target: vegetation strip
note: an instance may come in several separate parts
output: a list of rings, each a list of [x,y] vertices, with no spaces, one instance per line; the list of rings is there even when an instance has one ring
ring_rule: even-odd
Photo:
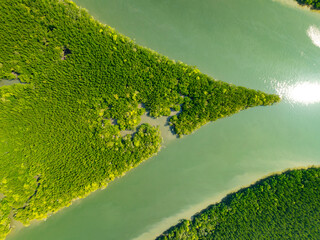
[[[206,209],[193,216],[191,220],[182,220],[176,226],[172,227],[156,239],[161,240],[177,239],[184,240],[188,239],[196,240],[221,239],[318,239],[320,235],[320,211],[319,207],[320,203],[320,168],[309,168],[311,169],[294,170],[271,176],[259,181],[251,186],[229,195],[219,203],[210,206]]]
[[[72,200],[83,197],[107,184],[159,151],[161,143],[161,138],[158,128],[143,123],[132,135],[121,136],[120,131],[133,129],[139,125],[141,115],[147,110],[152,117],[169,116],[172,110],[181,112],[176,116],[171,118],[170,123],[175,133],[181,136],[190,133],[206,123],[238,112],[244,109],[260,105],[270,105],[281,100],[278,96],[233,85],[215,80],[196,69],[180,62],[173,61],[151,50],[138,46],[130,39],[118,33],[113,29],[94,20],[85,10],[66,0],[1,0],[0,5],[1,22],[0,27],[0,79],[12,80],[17,79],[26,84],[14,84],[0,87],[0,240],[10,232],[12,218],[28,225],[32,219],[43,219],[62,208],[71,204]]]

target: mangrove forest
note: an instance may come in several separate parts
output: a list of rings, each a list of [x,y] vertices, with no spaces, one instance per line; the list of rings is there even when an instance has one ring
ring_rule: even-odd
[[[84,197],[97,189],[106,187],[108,183],[157,153],[161,146],[162,138],[158,128],[147,124],[140,124],[140,116],[146,112],[152,117],[169,116],[172,111],[180,111],[169,120],[174,133],[181,137],[191,133],[206,123],[225,117],[254,106],[267,106],[280,101],[279,96],[237,86],[214,79],[202,73],[195,67],[170,59],[151,50],[141,46],[112,28],[97,21],[82,8],[67,0],[0,0],[0,53],[0,80],[15,81],[15,84],[1,86],[0,91],[0,239],[4,239],[11,230],[13,220],[28,225],[33,219],[44,219],[61,208],[69,206],[73,200]],[[120,135],[122,130],[134,130],[134,134]]]

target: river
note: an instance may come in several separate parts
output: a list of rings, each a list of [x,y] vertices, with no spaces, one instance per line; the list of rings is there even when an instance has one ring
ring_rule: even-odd
[[[256,107],[206,125],[190,136],[166,141],[164,147],[159,154],[110,184],[107,189],[95,192],[85,199],[77,201],[70,207],[59,212],[45,221],[37,223],[13,233],[8,240],[89,240],[139,240],[152,239],[182,218],[187,218],[208,205],[217,201],[230,192],[246,186],[271,173],[291,168],[319,165],[320,159],[319,137],[320,133],[320,14],[299,7],[292,1],[254,0],[116,0],[75,0],[77,4],[87,9],[96,19],[113,27],[118,31],[134,39],[137,43],[157,51],[173,59],[197,66],[202,72],[220,80],[272,93],[279,93],[284,98],[280,104],[270,107]]]

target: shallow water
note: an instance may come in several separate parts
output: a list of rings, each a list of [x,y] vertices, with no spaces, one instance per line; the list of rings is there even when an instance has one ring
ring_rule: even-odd
[[[22,83],[17,79],[13,80],[0,80],[0,87],[8,85],[18,84]]]
[[[207,125],[189,136],[168,142],[159,154],[114,182],[105,190],[95,192],[85,199],[76,202],[70,207],[52,216],[46,221],[21,230],[7,239],[13,240],[71,240],[104,239],[102,240],[152,239],[181,218],[189,217],[209,204],[219,200],[227,193],[249,184],[271,173],[289,168],[319,165],[320,104],[317,98],[320,94],[315,86],[320,85],[320,49],[317,45],[317,30],[320,26],[320,14],[307,11],[286,0],[204,0],[200,1],[190,0],[134,0],[77,0],[76,3],[88,9],[95,18],[113,27],[144,45],[172,58],[196,66],[204,73],[227,82],[282,95],[284,101],[276,106],[268,107],[257,107]],[[314,34],[310,34],[310,26]]]
[[[139,127],[143,124],[146,123],[151,125],[152,126],[158,126],[162,137],[162,147],[166,146],[168,144],[173,140],[178,138],[178,137],[174,132],[172,128],[169,124],[169,119],[173,116],[178,114],[180,112],[175,111],[171,111],[171,112],[170,116],[164,116],[156,118],[152,117],[150,117],[148,113],[146,113],[141,116],[141,120],[137,127],[133,130],[127,130],[121,131],[121,136],[124,136],[128,134],[134,134]]]

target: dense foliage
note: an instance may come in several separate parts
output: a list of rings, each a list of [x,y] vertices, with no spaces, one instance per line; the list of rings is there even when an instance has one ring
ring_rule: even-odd
[[[147,125],[141,125],[134,134],[121,137],[120,130],[137,128],[141,116],[146,110],[154,117],[169,115],[172,109],[182,111],[179,115],[171,119],[171,124],[178,135],[187,134],[206,123],[250,107],[261,105],[269,105],[280,100],[279,97],[217,81],[180,62],[175,62],[150,50],[139,46],[126,37],[116,32],[111,28],[96,21],[83,9],[66,0],[0,0],[0,79],[18,79],[25,83],[0,87],[0,240],[10,231],[10,222],[12,218],[27,224],[33,219],[41,219],[63,207],[68,206],[72,200],[83,196],[103,186],[157,152],[161,143],[161,137],[158,129]]]
[[[320,0],[296,0],[299,4],[304,5],[310,6],[311,8],[316,9],[320,9]]]
[[[156,239],[161,240],[178,239],[183,240],[188,239],[192,240],[225,239],[319,239],[320,233],[320,221],[319,217],[320,213],[320,168],[311,168],[306,170],[298,170],[288,171],[278,175],[274,175],[260,181],[249,187],[229,195],[219,203],[211,206],[191,218],[193,220],[183,220],[177,225],[171,228]]]

